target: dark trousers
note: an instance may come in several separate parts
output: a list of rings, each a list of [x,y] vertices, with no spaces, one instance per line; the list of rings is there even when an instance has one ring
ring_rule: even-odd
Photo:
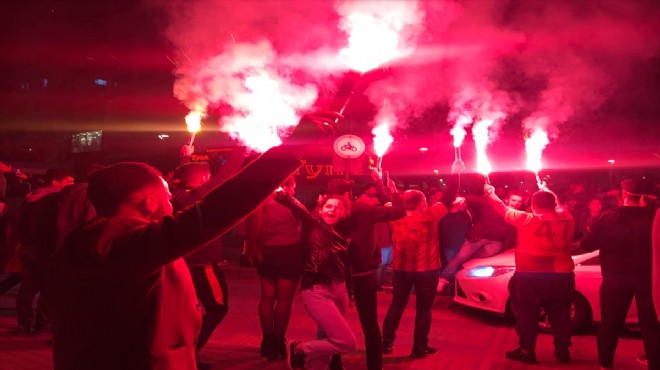
[[[377,304],[377,288],[375,272],[364,276],[352,277],[353,289],[356,307],[365,339],[367,366],[368,370],[379,370],[383,368],[382,359],[382,341],[380,329],[378,321]]]
[[[196,351],[200,351],[212,334],[215,329],[225,317],[228,311],[228,289],[225,277],[223,273],[216,264],[206,264],[198,266],[191,266],[190,271],[198,299],[204,307],[205,312],[202,318],[202,323],[196,346]]]
[[[431,328],[432,312],[432,308],[438,282],[438,270],[418,272],[400,271],[394,271],[393,278],[393,292],[392,301],[385,318],[383,325],[383,337],[384,341],[393,342],[403,314],[408,303],[412,288],[414,287],[416,296],[416,310],[414,334],[413,352],[425,353],[425,350],[428,344],[428,336]]]
[[[654,306],[652,298],[652,284],[651,279],[641,279],[622,276],[604,277],[600,290],[601,321],[597,335],[598,356],[600,365],[604,367],[609,367],[613,365],[614,355],[617,345],[619,336],[625,325],[625,320],[633,298],[634,297],[636,301],[639,323],[642,333],[644,348],[648,361],[648,369],[660,369],[660,325]]]
[[[19,288],[16,300],[17,318],[18,326],[24,328],[29,331],[33,328],[38,330],[47,329],[49,324],[48,323],[44,302],[40,294],[37,303],[36,315],[33,309],[33,302],[36,295],[41,291],[43,283],[43,275],[44,263],[34,261],[30,259],[21,258],[22,265],[21,284]],[[34,317],[34,326],[32,325]]]
[[[519,347],[526,351],[534,351],[539,328],[539,320],[541,308],[545,310],[552,330],[555,348],[560,349],[567,349],[571,344],[571,334],[572,328],[570,314],[571,303],[575,290],[575,277],[573,273],[537,273],[515,272],[509,283],[509,288],[511,303],[516,321],[516,331],[519,337]]]

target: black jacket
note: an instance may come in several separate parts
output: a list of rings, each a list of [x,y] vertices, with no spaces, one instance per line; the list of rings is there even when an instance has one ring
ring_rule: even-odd
[[[304,205],[291,196],[283,192],[277,192],[276,200],[291,209],[294,214],[302,219],[302,231],[301,242],[304,264],[304,273],[301,285],[303,289],[309,289],[313,284],[326,283],[332,280],[344,281],[349,277],[350,271],[348,263],[348,239],[339,234],[322,220],[317,217],[311,215]]]
[[[603,277],[630,277],[640,278],[650,281],[652,273],[652,227],[656,209],[648,207],[622,206],[603,212],[595,221],[590,232],[585,235],[581,241],[580,246],[582,250],[589,251],[600,249],[600,256],[601,268]]]
[[[406,213],[401,196],[395,193],[391,198],[392,206],[386,206],[372,205],[362,202],[353,202],[349,219],[337,225],[337,229],[342,235],[346,235],[352,240],[349,249],[349,256],[353,275],[357,275],[376,270],[380,266],[381,260],[381,251],[375,241],[374,225],[378,222],[386,222],[398,220],[406,215]]]

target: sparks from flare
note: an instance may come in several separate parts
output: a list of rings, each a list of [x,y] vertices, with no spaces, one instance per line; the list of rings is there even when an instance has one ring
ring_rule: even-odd
[[[329,109],[342,115],[353,95],[358,82],[365,73],[397,58],[407,55],[412,51],[412,47],[406,47],[401,34],[406,27],[420,23],[421,17],[418,13],[418,5],[416,0],[402,1],[381,2],[366,0],[364,1],[349,1],[338,3],[337,11],[342,16],[339,27],[348,34],[348,45],[339,51],[339,59],[344,60],[350,72],[346,75],[333,102]]]
[[[417,1],[393,1],[381,2],[364,0],[366,1],[345,2],[338,6],[338,11],[342,17],[339,27],[348,33],[348,46],[340,51],[340,57],[345,59],[349,68],[360,73],[364,73],[405,55],[412,51],[404,45],[405,41],[402,36],[402,32],[406,27],[420,23],[420,18]]]
[[[489,179],[489,175],[492,169],[488,158],[486,150],[489,140],[489,129],[495,121],[491,119],[481,119],[473,125],[472,132],[476,147],[477,167],[477,171],[485,177],[487,183],[490,183]]]
[[[462,113],[457,117],[454,127],[450,131],[450,133],[453,137],[453,143],[455,155],[454,165],[453,163],[452,168],[452,173],[460,173],[465,167],[462,158],[461,151],[461,147],[465,137],[467,133],[466,127],[473,122],[472,116],[466,113]]]
[[[467,114],[461,114],[456,121],[455,125],[450,131],[450,133],[453,137],[453,144],[455,148],[459,148],[462,144],[467,133],[465,128],[473,121],[471,116]]]
[[[174,88],[175,95],[185,102],[192,110],[206,112],[206,106],[221,107],[220,130],[254,151],[261,152],[281,143],[280,137],[289,133],[291,128],[298,124],[300,115],[311,107],[317,96],[317,87],[311,83],[297,84],[288,78],[290,70],[284,71],[278,66],[277,53],[266,39],[256,43],[234,43],[225,45],[223,53],[198,61],[183,68],[178,72],[187,76],[176,81]]]
[[[527,156],[527,169],[535,173],[536,179],[540,187],[542,183],[539,176],[539,172],[542,168],[542,152],[549,142],[548,133],[542,128],[538,127],[533,129],[525,143],[525,147]]]
[[[382,122],[371,131],[374,136],[373,140],[374,146],[374,150],[378,158],[377,169],[380,171],[382,168],[382,159],[384,155],[392,143],[394,139],[390,133],[390,122],[386,120]]]

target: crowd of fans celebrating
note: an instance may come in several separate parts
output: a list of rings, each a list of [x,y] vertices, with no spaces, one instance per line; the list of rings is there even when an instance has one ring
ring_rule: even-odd
[[[0,284],[0,294],[20,283],[17,299],[17,335],[52,334],[55,369],[192,369],[204,367],[195,358],[227,313],[230,292],[219,262],[223,260],[220,236],[236,227],[245,241],[243,251],[261,278],[261,299],[257,310],[263,337],[259,354],[273,361],[288,359],[292,368],[343,369],[341,355],[354,350],[358,342],[344,316],[351,300],[355,304],[364,336],[367,369],[383,369],[383,356],[392,353],[399,324],[413,288],[417,302],[411,359],[424,358],[439,351],[428,342],[435,294],[452,294],[455,274],[466,261],[515,249],[516,270],[509,286],[520,347],[504,354],[511,360],[536,364],[535,346],[541,307],[549,314],[557,361],[571,362],[570,308],[575,288],[572,253],[601,249],[603,284],[601,288],[602,322],[597,336],[598,362],[603,369],[612,369],[617,339],[632,298],[636,300],[648,369],[660,369],[660,326],[657,315],[658,287],[652,273],[660,244],[660,216],[656,213],[657,187],[646,179],[629,179],[611,191],[590,194],[584,184],[576,183],[557,196],[542,182],[541,190],[533,193],[487,185],[472,194],[459,189],[460,173],[453,174],[446,188],[398,189],[394,182],[376,171],[357,197],[353,197],[356,183],[338,178],[329,182],[313,207],[306,207],[295,198],[296,181],[292,175],[300,165],[301,141],[326,139],[336,119],[331,113],[305,116],[288,141],[247,163],[245,150],[239,150],[213,175],[207,163],[182,163],[174,172],[169,185],[159,171],[144,163],[124,162],[91,169],[81,181],[74,182],[74,174],[60,167],[47,170],[40,187],[26,188],[23,174],[0,162],[0,214],[2,222],[2,266],[6,277]],[[296,291],[319,330],[315,339],[287,342],[286,334]],[[382,290],[392,291],[392,301],[380,329],[376,307]],[[34,313],[32,302],[41,293]]]

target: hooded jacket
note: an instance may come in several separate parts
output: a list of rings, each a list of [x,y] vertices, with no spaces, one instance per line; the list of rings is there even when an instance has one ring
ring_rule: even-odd
[[[56,370],[152,369],[185,370],[196,369],[195,346],[201,323],[201,314],[188,268],[182,257],[203,246],[234,226],[263,201],[280,184],[300,166],[300,161],[283,146],[271,149],[237,175],[223,183],[195,205],[185,209],[173,217],[168,216],[159,221],[150,222],[144,219],[121,216],[98,218],[79,226],[71,232],[51,260],[44,292],[52,326],[54,366]]]

